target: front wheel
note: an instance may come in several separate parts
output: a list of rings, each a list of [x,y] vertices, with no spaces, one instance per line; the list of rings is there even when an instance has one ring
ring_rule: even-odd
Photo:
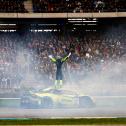
[[[51,98],[47,97],[43,97],[41,100],[41,107],[44,108],[53,108],[53,100]]]
[[[30,104],[30,99],[28,98],[21,98],[21,103],[20,104],[21,108],[29,108]]]

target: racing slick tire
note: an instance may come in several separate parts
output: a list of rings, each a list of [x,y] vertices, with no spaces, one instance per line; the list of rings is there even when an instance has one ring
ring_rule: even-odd
[[[38,104],[34,102],[31,101],[30,98],[25,98],[21,99],[21,108],[30,109],[36,109],[40,108]]]
[[[41,107],[44,108],[53,108],[53,100],[49,97],[43,97],[41,100]]]
[[[30,99],[28,98],[21,98],[21,100],[20,104],[21,108],[29,108],[30,106]]]
[[[86,108],[95,107],[95,105],[92,99],[88,96],[82,96],[80,97],[79,98],[79,107],[82,108]]]

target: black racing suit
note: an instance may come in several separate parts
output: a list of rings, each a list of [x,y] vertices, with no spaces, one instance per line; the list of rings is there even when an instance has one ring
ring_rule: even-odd
[[[56,73],[56,80],[62,80],[63,79],[62,70],[62,65],[68,58],[68,56],[66,56],[66,57],[58,59],[53,58],[51,59],[53,63],[54,62],[55,63],[57,68]]]
[[[56,62],[57,71],[56,72],[56,80],[62,80],[63,77],[62,72],[62,67],[63,61],[61,59],[57,59]]]

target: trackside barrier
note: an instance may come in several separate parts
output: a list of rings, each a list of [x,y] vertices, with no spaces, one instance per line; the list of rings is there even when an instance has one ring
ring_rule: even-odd
[[[0,18],[105,18],[120,17],[126,17],[126,12],[105,12],[99,13],[95,12],[97,13],[0,13]]]

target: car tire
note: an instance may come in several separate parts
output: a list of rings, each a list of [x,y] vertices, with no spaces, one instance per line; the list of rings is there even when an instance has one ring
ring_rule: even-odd
[[[36,103],[31,102],[29,98],[24,98],[26,99],[22,99],[21,102],[21,108],[30,109],[38,109],[39,107],[40,106]],[[26,102],[23,102],[24,101]]]
[[[47,97],[43,97],[41,100],[41,107],[44,108],[53,108],[53,100],[51,98]]]
[[[95,105],[92,99],[88,96],[81,96],[79,99],[79,107],[84,108],[88,108],[96,106]]]
[[[21,108],[29,108],[30,106],[30,100],[27,98],[22,98],[21,101],[20,106],[21,104]]]

